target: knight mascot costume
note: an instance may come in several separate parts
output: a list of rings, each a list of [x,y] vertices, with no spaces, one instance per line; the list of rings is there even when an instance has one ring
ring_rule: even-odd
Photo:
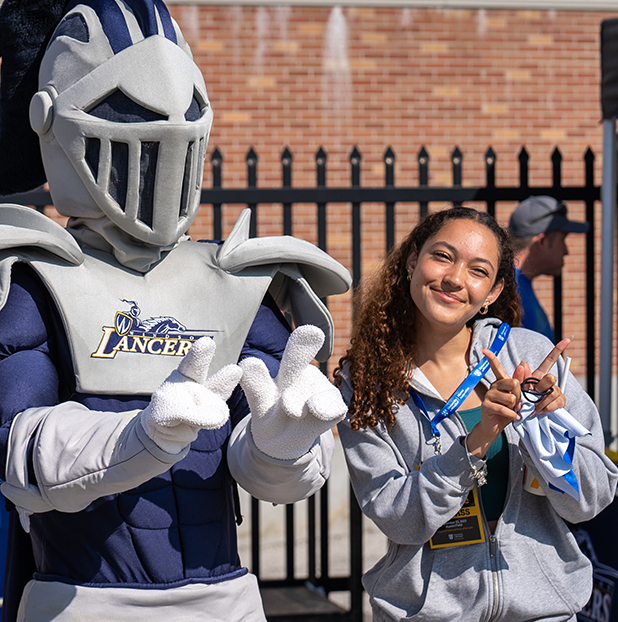
[[[331,429],[347,411],[337,391],[310,361],[329,357],[333,338],[332,320],[320,298],[346,291],[351,283],[347,270],[313,245],[288,236],[249,239],[249,210],[245,210],[224,243],[192,241],[186,234],[198,210],[206,146],[213,116],[203,78],[178,27],[161,0],[5,0],[0,11],[0,51],[2,55],[0,126],[0,195],[30,190],[47,181],[56,210],[69,219],[65,229],[33,209],[13,204],[0,204],[0,488],[12,509],[3,620],[42,621],[264,621],[257,581],[240,563],[236,543],[237,483],[257,498],[275,503],[295,502],[316,492],[328,476],[334,443]],[[287,313],[296,327],[292,333],[282,313]]]

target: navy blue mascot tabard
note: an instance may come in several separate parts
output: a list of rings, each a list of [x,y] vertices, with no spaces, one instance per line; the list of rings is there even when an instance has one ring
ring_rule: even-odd
[[[160,0],[84,0],[80,2],[5,0],[0,11],[1,80],[0,85],[0,195],[30,190],[47,181],[55,207],[68,221],[65,229],[33,209],[10,203],[0,205],[0,473],[12,516],[3,621],[148,620],[264,621],[256,580],[242,565],[237,554],[235,482],[257,497],[275,503],[293,502],[316,492],[328,476],[333,447],[331,428],[347,410],[336,390],[310,361],[327,359],[332,347],[332,321],[320,298],[345,291],[351,283],[346,269],[310,244],[290,237],[248,239],[250,211],[245,210],[224,243],[195,242],[185,235],[199,208],[203,164],[213,115],[204,82],[179,29]],[[288,312],[297,328],[291,333],[281,311]]]

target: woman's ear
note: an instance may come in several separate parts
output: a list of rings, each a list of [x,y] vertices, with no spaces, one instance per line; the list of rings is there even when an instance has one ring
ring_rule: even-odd
[[[409,274],[410,273],[414,270],[414,269],[416,265],[417,256],[415,252],[414,251],[410,253],[406,262],[406,268]]]
[[[504,279],[499,280],[501,281],[496,282],[490,293],[491,299],[490,305],[494,303],[498,299],[502,292],[504,288]]]

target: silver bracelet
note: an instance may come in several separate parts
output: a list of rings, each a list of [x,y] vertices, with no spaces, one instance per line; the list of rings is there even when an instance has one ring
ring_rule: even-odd
[[[464,436],[464,446],[466,451],[466,455],[473,477],[476,481],[479,487],[485,485],[487,482],[487,476],[488,472],[486,463],[484,462],[480,468],[472,464],[471,458],[470,457],[471,455],[468,449],[467,443],[467,439],[468,435]]]

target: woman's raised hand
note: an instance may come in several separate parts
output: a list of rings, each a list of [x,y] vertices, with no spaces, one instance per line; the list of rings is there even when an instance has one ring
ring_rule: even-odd
[[[511,378],[506,372],[496,356],[489,350],[483,350],[483,353],[487,358],[496,378],[483,398],[481,409],[481,421],[479,426],[488,447],[500,434],[509,423],[518,419],[518,407],[521,400],[521,382],[524,378],[524,364],[520,363]]]
[[[488,348],[482,351],[487,358],[496,378],[485,395],[481,407],[481,422],[474,427],[468,437],[468,450],[479,457],[484,457],[489,447],[509,423],[518,420],[523,380],[532,377],[539,381],[533,388],[537,392],[550,392],[538,402],[535,409],[535,414],[553,411],[566,405],[566,399],[557,385],[555,376],[548,373],[551,368],[570,343],[571,339],[564,339],[556,345],[535,371],[531,372],[528,364],[523,361],[517,366],[511,378],[506,372],[496,356]]]

